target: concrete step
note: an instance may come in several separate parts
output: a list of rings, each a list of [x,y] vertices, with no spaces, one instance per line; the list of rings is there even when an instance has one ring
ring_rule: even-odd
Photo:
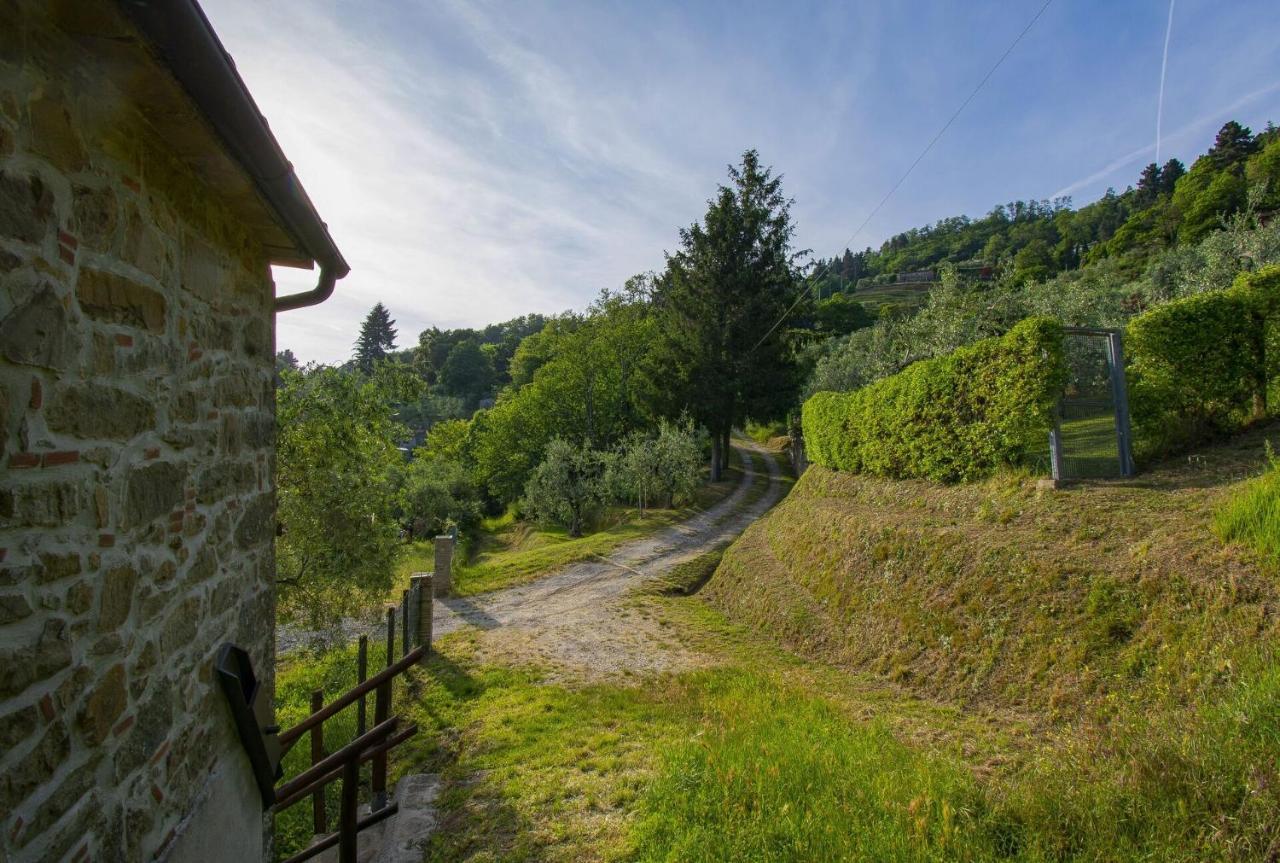
[[[433,774],[412,774],[404,777],[397,783],[391,799],[400,805],[397,814],[361,832],[358,838],[357,863],[419,863],[423,860],[425,844],[438,825],[438,815],[435,805],[441,786],[440,776]],[[313,859],[322,863],[338,863],[338,852],[336,847],[323,852]],[[368,815],[368,806],[361,808],[360,817]]]

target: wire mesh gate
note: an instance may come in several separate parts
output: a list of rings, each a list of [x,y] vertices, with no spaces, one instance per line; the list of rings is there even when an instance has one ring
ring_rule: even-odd
[[[1069,372],[1068,382],[1058,402],[1054,427],[1050,433],[1050,456],[1053,479],[1058,480],[1116,477],[1128,477],[1134,474],[1121,332],[1117,330],[1067,327],[1065,349]]]

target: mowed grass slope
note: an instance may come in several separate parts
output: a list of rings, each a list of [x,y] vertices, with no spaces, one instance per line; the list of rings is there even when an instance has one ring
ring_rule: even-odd
[[[923,697],[1020,719],[1035,729],[1036,743],[986,779],[981,799],[998,818],[974,826],[981,835],[998,828],[1007,836],[1002,853],[1022,859],[1268,860],[1280,856],[1280,666],[1277,661],[1280,573],[1263,550],[1219,538],[1212,527],[1246,495],[1264,496],[1264,480],[1252,479],[1265,464],[1264,439],[1280,432],[1274,425],[1154,469],[1136,481],[1087,484],[1059,492],[1037,492],[1030,478],[1013,474],[966,487],[886,481],[811,468],[786,500],[731,547],[702,594],[733,619],[770,633],[801,654],[872,675]]]

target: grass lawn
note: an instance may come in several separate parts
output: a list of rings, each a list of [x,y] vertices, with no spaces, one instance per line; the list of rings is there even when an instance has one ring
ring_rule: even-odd
[[[650,508],[643,513],[628,507],[611,507],[599,517],[591,532],[580,538],[570,538],[563,528],[543,527],[515,520],[509,515],[485,520],[467,547],[467,559],[455,561],[453,584],[455,595],[466,596],[521,584],[572,563],[608,554],[623,543],[640,538],[682,521],[720,501],[736,487],[741,477],[740,459],[735,449],[730,466],[720,482],[701,485],[690,505],[675,509]],[[432,569],[430,543],[419,543],[417,550],[412,547],[402,567],[405,580],[409,572]]]

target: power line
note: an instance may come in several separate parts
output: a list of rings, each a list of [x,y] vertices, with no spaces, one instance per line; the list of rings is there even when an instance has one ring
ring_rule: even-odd
[[[1040,8],[964,101],[959,106],[878,204],[874,207],[845,244],[845,248],[851,248],[856,239],[874,217],[900,187],[923,159],[976,96],[1053,2],[1053,0],[1047,0]],[[796,300],[756,343],[751,350],[758,348],[783,322],[808,294],[812,293],[812,282],[830,268],[827,264],[822,270],[810,275],[806,280],[809,284]]]

